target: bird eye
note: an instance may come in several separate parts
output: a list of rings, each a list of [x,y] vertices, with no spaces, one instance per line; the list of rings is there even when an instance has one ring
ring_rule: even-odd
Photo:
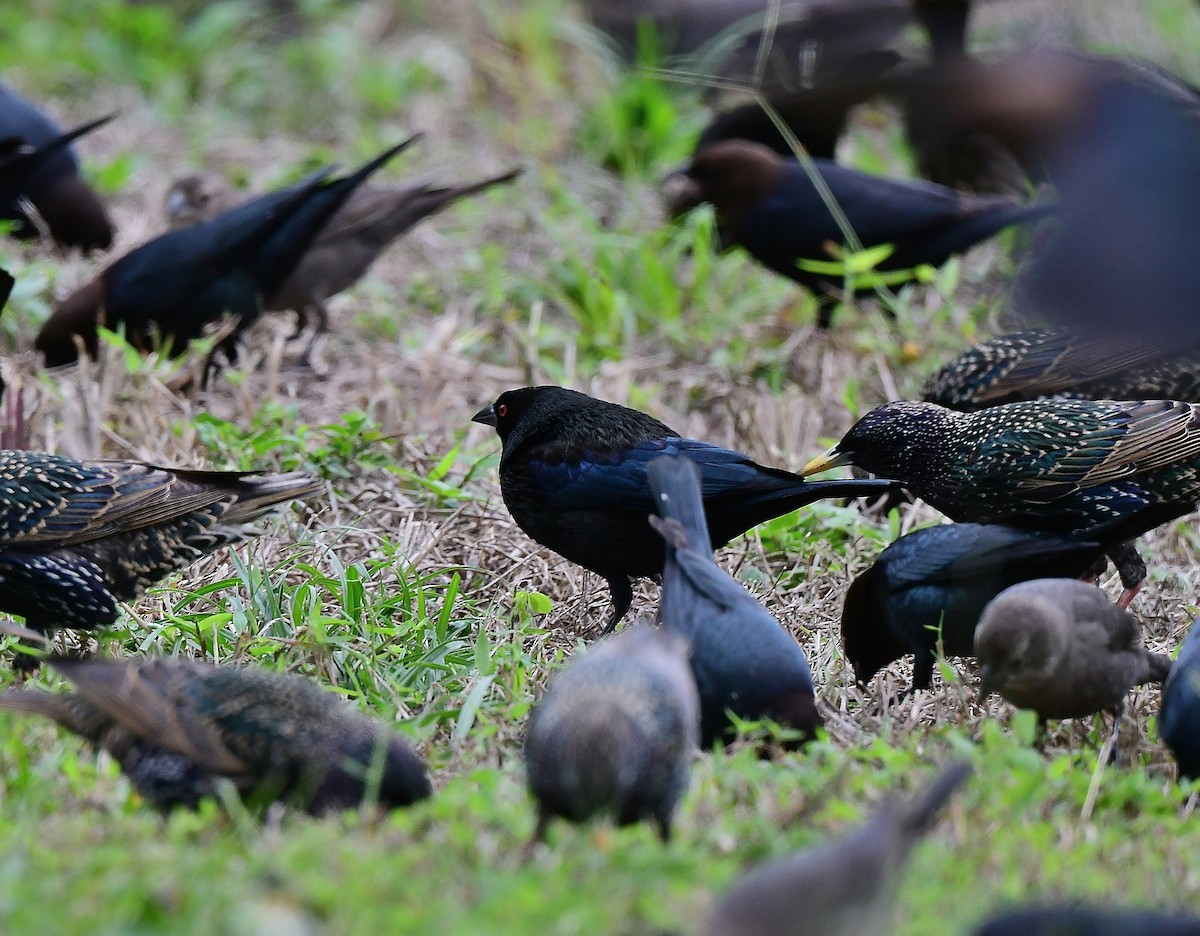
[[[497,416],[500,418],[504,418],[507,414],[508,408],[506,404],[500,404],[496,409]]]

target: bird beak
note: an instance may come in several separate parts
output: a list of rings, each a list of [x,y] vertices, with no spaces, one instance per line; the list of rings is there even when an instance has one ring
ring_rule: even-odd
[[[989,665],[983,665],[980,670],[980,681],[979,702],[981,703],[996,691],[997,679],[995,673]]]
[[[478,423],[494,427],[499,423],[493,405],[490,404],[478,412],[472,417],[472,421]]]
[[[833,446],[828,452],[809,461],[801,471],[801,477],[807,477],[849,463],[850,457],[838,451],[837,446]]]
[[[181,215],[187,206],[186,197],[183,191],[179,189],[173,189],[169,195],[166,207],[167,213],[170,218],[174,219]]]
[[[664,204],[670,218],[674,219],[698,207],[705,202],[700,186],[687,174],[690,166],[685,166],[671,173],[662,179],[660,189]]]

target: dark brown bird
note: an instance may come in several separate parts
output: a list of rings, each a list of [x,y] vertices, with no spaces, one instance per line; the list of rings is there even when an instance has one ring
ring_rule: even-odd
[[[238,336],[259,317],[265,297],[275,294],[324,225],[359,185],[417,138],[413,138],[385,151],[349,176],[330,180],[326,169],[286,189],[258,197],[202,223],[164,234],[126,254],[60,303],[37,335],[36,348],[44,354],[48,366],[71,363],[79,357],[78,342],[93,357],[97,351],[97,324],[113,330],[124,326],[129,342],[144,351],[164,343],[175,356],[184,352],[188,343],[227,313],[238,319],[234,332],[222,342],[221,350],[235,358]]]
[[[358,187],[322,228],[292,272],[266,301],[266,311],[295,311],[298,317],[297,334],[307,325],[310,315],[315,317],[317,335],[328,330],[325,300],[353,286],[390,244],[421,221],[461,199],[514,180],[521,171],[517,169],[476,182],[461,185],[439,186],[424,181],[400,187]],[[235,206],[238,197],[224,178],[210,172],[177,179],[168,193],[166,207],[172,227],[186,226],[205,221]]]
[[[1073,906],[1043,906],[1011,910],[986,921],[973,931],[973,936],[1200,936],[1200,917],[1166,914],[1156,909]]]
[[[847,238],[804,165],[759,144],[727,139],[699,150],[683,174],[690,183],[677,191],[677,208],[709,201],[715,208],[723,246],[743,246],[761,265],[814,291],[823,300],[818,323],[827,328],[832,311],[829,299],[844,282],[843,276],[804,268],[803,262],[832,260],[828,244],[846,246]],[[936,266],[1011,225],[1039,220],[1055,210],[1051,203],[1020,204],[1010,199],[964,195],[929,182],[880,178],[824,160],[811,161],[862,248],[891,246],[891,253],[876,263],[876,272],[904,270],[927,264]],[[875,288],[869,282],[853,286],[855,292]]]
[[[975,634],[975,651],[981,665],[981,699],[995,691],[1015,706],[1035,710],[1040,720],[1078,718],[1106,711],[1121,715],[1125,697],[1134,686],[1165,681],[1172,665],[1169,657],[1146,650],[1141,643],[1141,628],[1137,618],[1113,604],[1102,590],[1074,579],[1039,579],[1012,586],[995,598],[984,611]]]
[[[887,920],[898,875],[914,846],[932,827],[937,816],[950,796],[973,773],[969,764],[962,762],[945,767],[922,792],[908,801],[888,800],[866,823],[840,840],[788,857],[765,863],[744,874],[720,900],[705,930],[707,936],[869,936],[889,932]]]
[[[0,83],[0,141],[29,145],[34,155],[40,151],[42,156],[27,164],[32,172],[21,182],[19,194],[27,199],[57,243],[65,247],[77,247],[85,251],[110,247],[113,235],[113,227],[101,199],[81,176],[77,159],[69,144],[75,139],[103,124],[110,118],[104,118],[67,133],[34,105]],[[6,192],[0,203],[0,217],[18,222],[16,236],[35,237],[38,229],[16,197]]]
[[[597,643],[555,676],[530,718],[524,749],[529,787],[539,806],[535,841],[540,841],[555,816],[579,823],[601,813],[610,813],[620,826],[653,819],[664,841],[670,838],[672,816],[687,786],[698,739],[700,702],[687,661],[687,641],[649,626],[635,626]]]
[[[249,803],[260,806],[284,799],[315,815],[376,802],[386,808],[405,806],[431,795],[424,764],[406,741],[376,721],[352,709],[340,697],[302,676],[270,672],[254,667],[219,667],[182,659],[160,658],[117,661],[56,659],[53,666],[74,685],[74,693],[57,694],[34,689],[13,689],[0,694],[0,709],[46,716],[113,756],[141,795],[158,808],[191,807],[214,793],[218,781],[226,778]]]
[[[311,496],[321,489],[321,482],[301,473],[273,474],[172,469],[125,461],[79,461],[42,452],[3,449],[0,453],[0,610],[23,616],[30,628],[46,631],[59,627],[89,629],[110,625],[118,615],[118,601],[134,599],[146,586],[245,535],[244,525],[278,504]]]

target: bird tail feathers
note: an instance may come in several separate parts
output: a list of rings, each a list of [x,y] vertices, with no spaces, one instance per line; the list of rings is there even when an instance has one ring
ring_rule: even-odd
[[[664,456],[649,462],[647,474],[657,511],[664,523],[651,523],[668,543],[679,550],[681,537],[689,549],[710,554],[712,549],[706,517],[699,474],[694,465],[686,459],[669,456]]]

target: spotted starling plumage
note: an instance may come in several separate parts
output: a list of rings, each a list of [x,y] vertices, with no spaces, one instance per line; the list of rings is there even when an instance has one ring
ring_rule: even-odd
[[[311,496],[320,489],[320,482],[302,473],[264,474],[163,468],[127,461],[80,461],[47,453],[19,450],[0,450],[0,610],[23,616],[30,628],[48,631],[58,627],[88,629],[110,625],[118,615],[118,601],[133,600],[145,587],[246,534],[242,526],[279,503]]]
[[[75,692],[60,694],[32,688],[12,689],[0,694],[0,709],[46,716],[113,756],[141,795],[158,808],[191,807],[214,792],[218,779],[229,779],[248,802],[257,806],[284,799],[314,814],[357,807],[371,794],[380,805],[393,809],[426,798],[431,791],[424,764],[406,741],[309,679],[292,674],[272,673],[256,667],[220,667],[183,659],[157,658],[138,660],[55,660],[54,667],[74,685]]]

